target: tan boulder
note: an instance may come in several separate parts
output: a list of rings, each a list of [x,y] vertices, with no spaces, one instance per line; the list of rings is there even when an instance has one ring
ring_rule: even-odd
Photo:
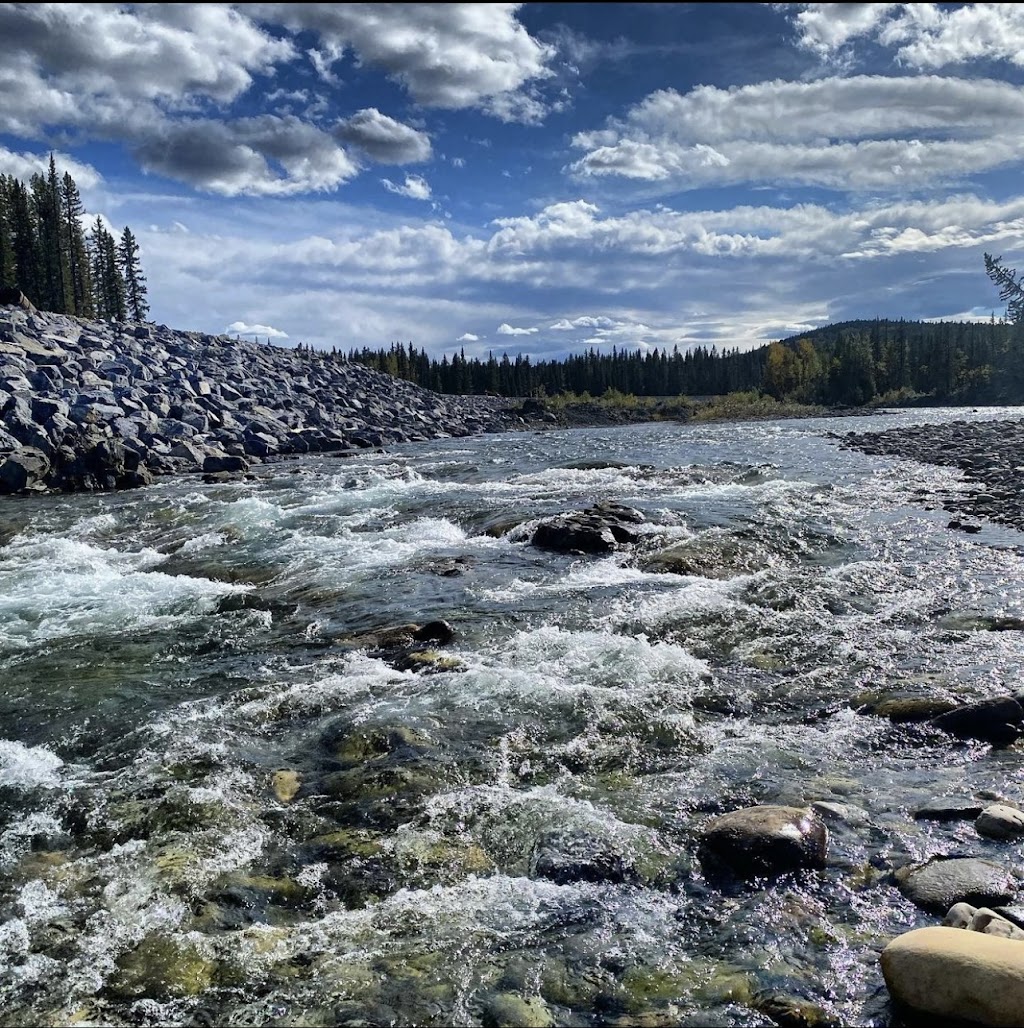
[[[1024,945],[1019,941],[979,932],[947,927],[926,927],[903,934],[888,944],[881,955],[882,971],[890,993],[895,1000],[919,1012],[997,1028],[1017,1028],[1024,1023]]]

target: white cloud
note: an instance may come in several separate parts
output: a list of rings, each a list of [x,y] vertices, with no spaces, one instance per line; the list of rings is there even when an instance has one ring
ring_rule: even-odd
[[[579,178],[615,176],[664,185],[673,189],[752,182],[809,184],[844,190],[906,189],[959,179],[1024,159],[1024,90],[1008,83],[929,76],[906,77],[860,76],[824,78],[809,82],[766,82],[726,90],[702,85],[683,95],[671,89],[655,91],[628,111],[623,119],[610,119],[603,129],[576,134],[572,145],[587,152],[570,167]]]
[[[453,157],[450,162],[453,167],[458,168],[464,168],[466,163],[464,158],[458,157]]]
[[[976,60],[1003,60],[1019,67],[1024,65],[1024,10],[1016,3],[969,3],[954,7],[930,3],[807,3],[775,5],[780,9],[797,8],[793,19],[800,44],[825,59],[835,58],[851,41],[861,38],[872,38],[881,45],[894,48],[897,62],[916,69],[935,69]]]
[[[26,182],[35,174],[46,174],[48,170],[50,153],[14,152],[0,145],[0,174],[12,175],[16,178]],[[100,184],[103,180],[102,175],[91,165],[82,163],[60,151],[54,151],[53,154],[58,174],[62,176],[66,172],[70,173],[80,189],[90,189]]]
[[[497,334],[508,336],[525,336],[535,334],[539,331],[536,327],[525,328],[519,327],[514,327],[507,323],[501,323],[497,329]]]
[[[351,47],[361,63],[380,65],[405,86],[416,101],[427,106],[455,109],[493,105],[502,109],[500,116],[514,116],[515,105],[523,105],[526,119],[536,115],[535,101],[522,92],[530,83],[551,77],[547,66],[555,54],[555,48],[535,40],[516,18],[520,3],[490,3],[352,4],[242,4],[242,9],[260,19],[287,27],[290,31],[312,31],[320,37],[319,69],[322,73]]]
[[[416,200],[428,201],[431,197],[431,187],[421,176],[407,175],[403,185],[398,185],[386,178],[381,180],[383,186],[390,192]]]
[[[336,136],[343,141],[359,148],[373,159],[382,163],[403,164],[430,160],[432,150],[429,136],[382,113],[375,108],[364,108],[349,118],[339,122],[335,130]]]
[[[231,323],[224,330],[225,334],[248,336],[249,335],[264,336],[275,339],[288,339],[288,333],[270,326],[261,324],[251,324],[240,320]]]
[[[549,330],[562,331],[572,331],[580,329],[594,329],[615,327],[616,323],[613,319],[602,316],[589,316],[585,315],[571,319],[564,318],[549,326]]]
[[[456,342],[479,342],[481,337],[472,333],[467,332],[457,338]]]

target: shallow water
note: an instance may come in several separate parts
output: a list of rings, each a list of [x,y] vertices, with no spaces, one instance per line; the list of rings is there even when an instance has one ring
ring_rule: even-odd
[[[973,537],[946,530],[947,516],[914,503],[915,489],[959,489],[956,471],[842,451],[825,433],[967,418],[1022,418],[1024,409],[918,411],[868,418],[702,426],[657,425],[447,440],[344,459],[311,459],[263,468],[257,481],[210,485],[183,479],[120,495],[7,501],[0,523],[0,1024],[469,1025],[504,1023],[762,1025],[769,994],[812,1001],[842,1024],[887,1025],[891,1019],[876,955],[892,934],[931,922],[891,886],[892,868],[938,853],[969,852],[1016,865],[1017,847],[978,839],[970,823],[914,822],[910,813],[928,797],[989,791],[1023,801],[1021,751],[946,743],[850,710],[850,698],[875,690],[975,699],[1017,690],[1024,658],[1022,633],[984,631],[986,617],[1024,616],[1024,561],[1019,533],[992,527]],[[821,802],[843,804],[825,871],[741,888],[707,880],[695,855],[698,832],[710,815],[752,803]],[[602,499],[634,505],[649,517],[637,550],[587,558],[542,553],[526,543],[531,520]],[[456,627],[452,666],[403,671],[347,639],[383,626],[442,618]],[[573,852],[574,842],[606,856],[615,873],[560,876],[544,870],[544,853]],[[645,557],[669,545],[686,549],[689,575],[646,569]],[[283,768],[299,775],[295,797],[274,794],[272,775]]]

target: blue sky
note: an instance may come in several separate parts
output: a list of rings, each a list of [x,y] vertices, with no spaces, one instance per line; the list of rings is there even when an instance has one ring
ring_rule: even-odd
[[[288,344],[348,347],[410,341],[435,353],[558,355],[587,347],[752,346],[827,323],[859,317],[984,318],[1001,307],[981,263],[986,250],[1019,262],[1024,248],[1024,12],[1013,4],[266,4],[0,4],[0,170],[27,178],[53,151],[82,187],[88,210],[139,236],[155,320],[177,328],[251,332]]]

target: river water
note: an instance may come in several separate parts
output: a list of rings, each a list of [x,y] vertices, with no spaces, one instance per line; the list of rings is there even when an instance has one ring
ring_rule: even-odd
[[[1017,690],[1024,661],[1024,635],[986,630],[993,618],[1024,615],[1024,564],[1019,533],[992,527],[973,537],[947,530],[948,515],[915,502],[915,490],[961,489],[956,471],[844,451],[826,433],[956,419],[1022,418],[1024,409],[905,412],[869,418],[686,426],[670,424],[442,440],[344,459],[308,459],[261,468],[258,480],[208,486],[186,478],[123,494],[5,501],[0,523],[0,1024],[188,1025],[769,1025],[770,999],[813,1003],[840,1025],[892,1024],[877,957],[889,937],[933,921],[892,887],[891,869],[938,853],[969,852],[1012,864],[1017,848],[977,838],[971,824],[915,821],[911,812],[930,797],[988,792],[1023,801],[1021,751],[955,744],[851,710],[851,698],[884,692],[974,699]],[[742,887],[707,880],[697,856],[698,831],[710,816],[748,804],[830,802],[831,855],[826,870]],[[601,558],[550,554],[526,543],[531,520],[603,499],[630,504],[648,516],[637,548]],[[356,638],[383,626],[439,619],[458,632],[438,664],[401,662]],[[667,546],[686,557],[680,575],[649,559]]]

